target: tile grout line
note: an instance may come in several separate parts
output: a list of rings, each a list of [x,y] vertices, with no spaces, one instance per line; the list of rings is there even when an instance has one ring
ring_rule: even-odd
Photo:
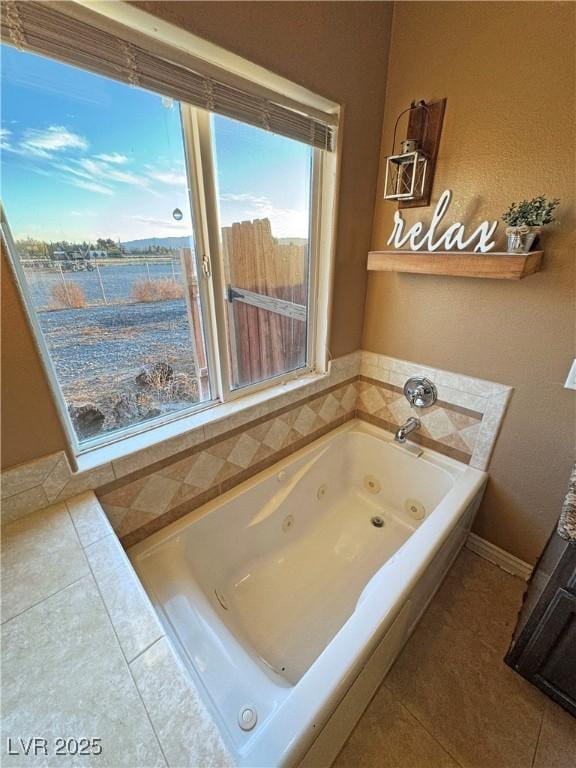
[[[101,542],[105,539],[113,535],[116,535],[113,529],[86,544],[81,541],[79,532],[76,527],[72,518],[77,537],[79,541],[81,548],[85,552],[89,549],[96,544]],[[106,514],[103,512],[104,516]]]
[[[114,533],[114,530],[110,527],[109,531],[88,544],[84,544],[81,538],[80,533],[70,509],[67,499],[66,501],[61,502],[65,507],[76,535],[76,538],[84,554],[88,548],[101,541]],[[101,507],[100,503],[96,496],[94,490],[90,491],[93,493],[100,508],[101,513],[105,518],[109,525],[109,522],[105,513]],[[85,554],[87,562],[89,560]]]
[[[410,710],[390,689],[386,684],[386,678],[390,672],[388,672],[378,687],[360,716],[346,740],[331,765],[336,765],[340,756],[350,741],[355,731],[359,728],[362,721],[366,715],[370,707],[378,695],[381,689],[385,688],[387,692],[398,705],[409,714],[441,749],[444,752],[454,761],[459,768],[465,768],[452,754],[420,721]]]
[[[111,531],[103,535],[86,545],[82,544],[81,545],[84,551],[85,551],[96,544],[101,542],[105,539],[115,534],[114,530],[112,529]]]
[[[3,502],[13,498],[18,495],[23,494],[38,488],[43,488],[43,484],[47,478],[34,485],[29,486],[20,491],[6,495],[3,494],[0,498],[0,502]]]
[[[62,587],[49,594],[25,608],[9,618],[1,622],[0,626],[4,627],[5,626],[15,619],[21,616],[31,609],[36,607],[46,601],[57,595],[86,578],[92,576],[91,572],[87,572],[81,576]]]
[[[54,463],[47,472],[45,476],[37,483],[27,487],[22,490],[6,495],[2,494],[0,497],[0,501],[4,501],[20,494],[26,493],[37,488],[42,488],[44,491],[43,484],[47,481],[61,459],[61,455],[58,456]],[[3,472],[0,472],[0,486],[2,485],[1,480],[2,474],[11,472],[11,471],[19,469],[35,462],[36,461],[42,461],[44,457],[39,457],[39,458],[30,462],[24,462],[14,467],[10,467]],[[62,449],[58,454],[66,454]]]
[[[80,541],[75,525],[67,505],[65,502],[61,502],[63,508],[67,515],[77,542],[79,546],[80,552],[88,569],[88,572],[62,587],[53,592],[19,612],[7,620],[0,622],[0,626],[3,626],[32,608],[47,600],[86,577],[90,575],[91,571],[87,557],[85,553],[85,549]]]
[[[91,576],[112,630],[123,661],[139,699],[140,699],[150,726],[155,737],[161,754],[167,767],[169,768],[169,763],[163,748],[159,737],[132,672],[131,667],[121,643],[111,615],[102,593],[101,589],[91,564],[84,550],[67,504],[65,504],[66,511],[71,521],[79,544],[88,566],[90,573],[86,575]],[[161,639],[165,637],[165,632],[149,646],[142,651],[136,658]],[[108,537],[104,536],[100,541]]]
[[[411,708],[400,699],[396,695],[386,684],[386,677],[382,683],[390,694],[414,718],[429,735],[437,741],[440,745],[455,761],[462,768],[461,764],[453,754],[449,748],[425,726]],[[450,614],[450,616],[460,629],[467,633],[473,640],[481,645],[490,653],[500,658],[499,653],[486,642],[479,634],[460,622],[458,618]],[[540,725],[530,768],[534,768],[534,765],[543,724],[546,706],[543,706]],[[439,607],[439,610],[444,614],[448,614],[447,609]],[[497,568],[496,564],[490,564]],[[514,578],[510,573],[510,578]]]
[[[135,690],[142,704],[145,713],[153,733],[157,741],[158,747],[167,767],[170,765],[168,761],[162,745],[140,691],[134,677],[125,653],[119,638],[109,610],[104,599],[99,585],[93,570],[89,561],[88,562],[91,576],[107,616],[111,628],[113,632],[125,666],[127,670]],[[164,634],[153,642],[156,642],[163,638]]]
[[[435,734],[431,732],[407,706],[399,699],[396,696],[387,686],[386,689],[394,699],[409,715],[415,719],[422,728],[444,752],[449,755],[460,768],[463,768],[462,764],[458,758],[453,754],[451,750],[444,746]]]
[[[144,649],[139,652],[130,660],[125,656],[127,662],[129,666],[138,659],[155,645],[162,640],[167,638],[164,631],[161,636],[158,637],[148,645]]]
[[[464,768],[460,760],[455,757],[450,749],[425,725],[411,709],[411,708],[395,695],[393,691],[386,685],[386,677],[382,684],[385,686],[387,691],[394,699],[419,725],[450,757],[460,768]]]

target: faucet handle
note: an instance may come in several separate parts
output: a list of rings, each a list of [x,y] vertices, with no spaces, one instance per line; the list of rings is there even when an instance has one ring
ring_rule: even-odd
[[[429,407],[435,403],[437,399],[437,391],[433,382],[424,377],[412,377],[406,381],[403,389],[404,394],[410,404],[415,407],[422,408]]]

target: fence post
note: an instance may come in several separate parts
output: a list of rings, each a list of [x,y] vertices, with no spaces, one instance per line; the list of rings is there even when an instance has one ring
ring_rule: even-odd
[[[209,384],[207,363],[202,328],[199,304],[200,300],[199,296],[198,283],[193,271],[192,254],[190,248],[180,248],[180,264],[183,281],[186,287],[185,295],[194,357],[201,401],[207,399],[209,392]]]
[[[65,279],[64,277],[61,263],[58,264],[62,281],[65,291],[66,296],[68,303],[69,309],[72,305],[66,280]]]
[[[109,304],[108,303],[104,288],[103,282],[100,271],[98,262],[96,262],[96,269],[99,282],[101,290],[103,300],[105,305]]]

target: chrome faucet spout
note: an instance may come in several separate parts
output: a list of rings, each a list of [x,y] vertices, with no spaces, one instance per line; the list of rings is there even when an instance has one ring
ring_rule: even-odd
[[[394,441],[401,444],[405,443],[408,435],[412,432],[420,428],[421,424],[420,419],[413,417],[409,417],[405,423],[398,428],[396,432],[394,437]]]

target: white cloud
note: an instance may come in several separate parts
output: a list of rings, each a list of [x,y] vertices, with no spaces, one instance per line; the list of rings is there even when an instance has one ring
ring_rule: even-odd
[[[44,130],[28,129],[25,133],[20,145],[21,150],[40,156],[44,156],[48,157],[54,152],[71,149],[87,149],[88,143],[86,139],[62,126],[51,126]]]
[[[0,131],[0,149],[10,149],[10,142],[9,138],[11,135],[11,131],[7,129],[3,128]]]
[[[78,161],[78,165],[86,172],[92,176],[110,182],[114,181],[132,185],[146,187],[149,182],[144,176],[140,176],[131,172],[119,170],[104,162],[88,158],[85,158]]]
[[[148,176],[153,179],[169,185],[187,185],[187,178],[185,174],[183,174],[171,171],[152,171],[147,174]]]
[[[134,215],[129,218],[133,221],[150,226],[153,231],[165,232],[168,230],[167,234],[172,234],[179,233],[184,235],[187,234],[191,234],[190,222],[189,224],[184,221],[177,222],[173,220],[160,218],[151,216]]]
[[[122,154],[115,152],[107,154],[107,153],[96,155],[96,158],[103,161],[107,163],[116,164],[124,164],[128,161],[128,157]]]
[[[105,172],[108,167],[101,162],[88,158],[83,158],[78,161],[78,165],[83,169],[83,173],[88,173],[93,176],[102,176]]]
[[[248,193],[224,193],[220,195],[220,201],[231,202],[246,202],[255,205],[261,205],[270,204],[269,198],[260,196],[256,196]]]
[[[70,174],[84,179],[91,180],[93,176],[85,170],[69,165],[63,165],[59,163],[53,163],[54,167],[58,170],[62,172]]]
[[[125,172],[107,169],[102,177],[122,183],[146,187],[149,182],[145,177],[129,172]]]
[[[26,170],[37,175],[49,178],[55,177],[53,171],[47,170],[36,165],[27,165]]]
[[[113,194],[113,188],[117,183],[137,187],[153,197],[162,197],[153,181],[157,181],[169,185],[186,184],[186,176],[173,171],[162,171],[146,165],[146,171],[140,174],[122,167],[130,161],[128,156],[115,151],[89,156],[84,153],[89,145],[87,139],[63,126],[53,125],[45,129],[27,129],[18,141],[14,141],[10,131],[3,128],[0,134],[0,148],[4,151],[23,156],[36,161],[40,164],[45,160],[53,169],[52,173],[59,173],[68,182],[80,188],[108,195]],[[79,150],[79,154],[73,155],[67,150]],[[38,173],[42,173],[42,169],[37,166],[33,170]]]
[[[96,183],[74,178],[70,180],[70,183],[77,187],[85,190],[107,195],[113,195],[114,193],[112,189],[103,185]]]
[[[88,143],[85,138],[60,126],[51,126],[45,130],[33,129],[27,129],[19,141],[12,143],[7,139],[12,133],[3,128],[0,143],[1,148],[14,154],[30,158],[37,158],[49,160],[55,159],[56,153],[73,149],[87,149]]]

